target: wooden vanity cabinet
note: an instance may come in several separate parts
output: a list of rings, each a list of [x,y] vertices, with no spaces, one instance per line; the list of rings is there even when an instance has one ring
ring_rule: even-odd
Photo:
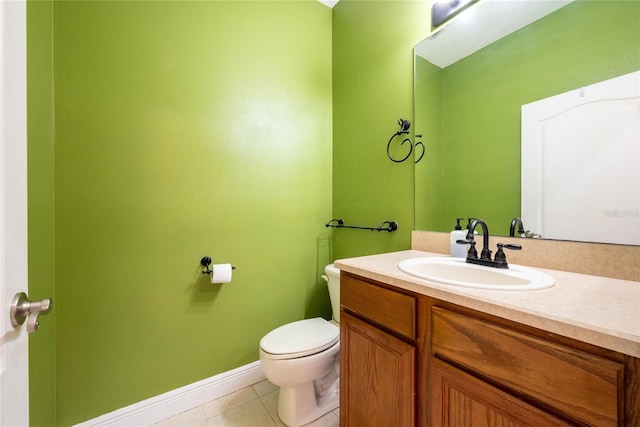
[[[417,294],[348,273],[341,272],[341,396],[340,423],[341,427],[406,426],[432,427],[555,426],[639,427],[640,423],[640,359],[553,334],[548,332]]]

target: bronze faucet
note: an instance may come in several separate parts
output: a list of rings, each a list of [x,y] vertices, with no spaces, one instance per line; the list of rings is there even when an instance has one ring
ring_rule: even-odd
[[[468,232],[465,240],[459,240],[455,243],[462,244],[468,244],[470,245],[465,262],[496,268],[509,268],[503,248],[517,250],[523,249],[520,245],[497,243],[498,250],[495,255],[494,259],[491,258],[492,252],[489,248],[489,232],[488,227],[485,221],[481,219],[475,219],[469,226]],[[479,257],[475,248],[474,231],[479,224],[482,228],[483,234],[483,248]]]

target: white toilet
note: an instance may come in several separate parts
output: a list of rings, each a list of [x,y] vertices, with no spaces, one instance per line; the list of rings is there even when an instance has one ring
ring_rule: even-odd
[[[339,313],[340,271],[331,264],[325,267],[325,273],[322,277],[327,281],[334,320],[327,321],[320,317],[293,322],[276,328],[263,337],[260,342],[260,360],[262,369],[267,379],[272,383],[280,387],[277,411],[281,421],[289,427],[298,427],[308,423],[339,407]]]

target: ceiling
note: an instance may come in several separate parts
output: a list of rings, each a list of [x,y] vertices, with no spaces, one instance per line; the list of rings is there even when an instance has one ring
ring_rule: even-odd
[[[334,8],[332,7],[336,5],[339,0],[317,0],[319,1],[327,6],[331,8]]]

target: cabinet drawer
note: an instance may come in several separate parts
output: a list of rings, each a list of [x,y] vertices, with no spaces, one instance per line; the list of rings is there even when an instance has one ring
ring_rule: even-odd
[[[623,406],[617,399],[622,395],[624,384],[624,365],[555,343],[544,340],[482,320],[435,307],[432,310],[433,329],[432,350],[434,356],[453,363],[477,374],[484,379],[522,394],[540,405],[563,415],[592,425],[605,426],[618,426],[618,410]]]
[[[367,319],[378,325],[411,339],[416,339],[416,298],[384,288],[341,272],[340,302],[342,307]]]

